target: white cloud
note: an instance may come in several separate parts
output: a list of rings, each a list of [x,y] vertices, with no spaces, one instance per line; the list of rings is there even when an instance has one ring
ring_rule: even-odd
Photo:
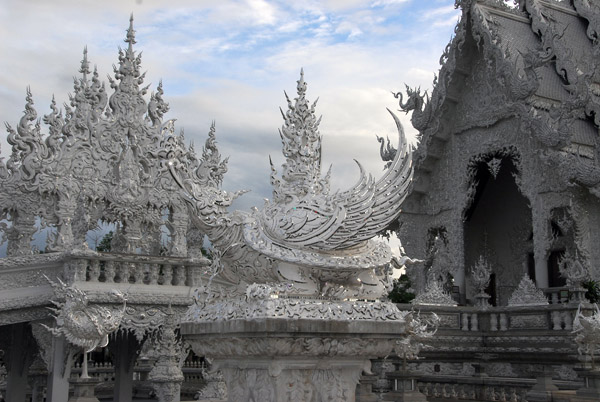
[[[371,7],[375,7],[395,5],[406,3],[410,1],[411,0],[376,0],[371,2]]]
[[[360,35],[364,33],[354,24],[350,22],[346,21],[345,21],[341,23],[340,23],[335,30],[335,33],[342,34],[347,34],[349,39]]]
[[[264,0],[246,0],[246,2],[250,8],[253,17],[258,24],[266,24],[270,25],[276,23],[276,10],[274,6],[268,3]]]

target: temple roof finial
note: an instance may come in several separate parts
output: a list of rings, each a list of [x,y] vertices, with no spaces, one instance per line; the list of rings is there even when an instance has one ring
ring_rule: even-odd
[[[297,87],[297,91],[299,96],[303,96],[306,92],[307,86],[304,80],[304,75],[303,68],[301,68],[300,75],[300,79],[296,82],[298,83]]]
[[[127,39],[123,40],[129,44],[128,48],[128,52],[132,52],[133,50],[133,44],[135,44],[136,43],[135,38],[135,31],[133,28],[133,13],[131,13],[130,18],[130,23],[127,32],[126,38]]]
[[[83,79],[86,80],[87,78],[87,74],[90,74],[91,72],[89,68],[89,62],[87,56],[87,46],[85,46],[83,52],[83,58],[81,62],[81,67],[79,71],[79,72],[83,74]]]

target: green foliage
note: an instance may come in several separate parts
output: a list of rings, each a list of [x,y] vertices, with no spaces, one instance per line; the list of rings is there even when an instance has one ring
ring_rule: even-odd
[[[113,237],[113,231],[110,231],[106,234],[105,234],[96,248],[96,251],[103,252],[110,252],[111,250],[111,244]]]
[[[406,274],[402,274],[399,278],[394,280],[394,286],[392,290],[388,295],[389,300],[395,303],[408,303],[415,298],[415,294],[408,292],[409,287],[410,289],[411,283],[409,278]]]
[[[585,297],[592,303],[596,303],[600,302],[600,283],[596,281],[592,280],[589,280],[582,283],[583,288],[587,289],[586,290]]]

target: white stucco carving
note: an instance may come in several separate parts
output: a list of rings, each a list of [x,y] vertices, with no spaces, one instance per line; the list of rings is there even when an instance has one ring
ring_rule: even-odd
[[[527,274],[525,274],[518,286],[508,300],[508,306],[542,305],[548,305],[548,300],[542,290],[537,288]]]

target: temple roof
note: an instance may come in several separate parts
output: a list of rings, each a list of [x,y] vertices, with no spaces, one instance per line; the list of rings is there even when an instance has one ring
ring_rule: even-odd
[[[566,177],[571,182],[582,184],[584,175],[588,178],[586,186],[594,193],[600,182],[600,165],[598,155],[598,127],[600,123],[600,46],[600,5],[588,0],[521,0],[512,5],[500,0],[456,0],[456,7],[462,8],[462,16],[455,29],[455,35],[440,58],[441,68],[435,80],[431,98],[407,88],[409,98],[404,104],[400,95],[400,105],[403,110],[413,110],[412,122],[420,133],[421,144],[415,153],[415,186],[418,192],[428,191],[422,179],[420,184],[418,177],[431,171],[445,143],[451,136],[476,127],[489,127],[504,119],[512,117],[522,120],[522,132],[538,140],[541,148],[555,151],[558,158],[567,159],[572,166]],[[480,80],[480,87],[489,87],[494,96],[482,96],[475,110],[462,108],[465,77],[475,73],[475,66],[484,66],[486,78]]]

